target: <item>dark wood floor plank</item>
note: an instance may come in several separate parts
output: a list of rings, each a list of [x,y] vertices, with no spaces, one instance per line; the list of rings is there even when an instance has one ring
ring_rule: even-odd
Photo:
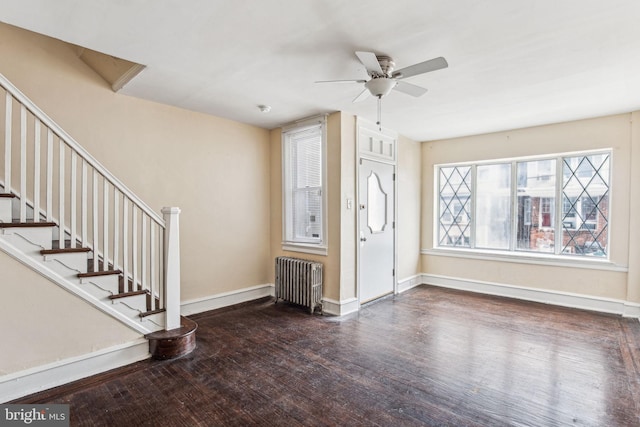
[[[199,325],[197,336],[198,345],[194,352],[177,360],[142,362],[22,399],[25,403],[70,403],[72,425],[89,426],[161,425],[166,426],[400,426],[640,426],[640,323],[634,319],[424,286],[364,306],[358,314],[338,318],[310,315],[303,309],[268,299],[192,316]]]

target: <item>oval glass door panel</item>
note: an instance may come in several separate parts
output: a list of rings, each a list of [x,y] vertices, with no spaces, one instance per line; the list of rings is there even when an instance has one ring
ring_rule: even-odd
[[[368,206],[367,219],[368,227],[372,233],[379,233],[383,231],[387,223],[387,194],[383,191],[379,177],[376,173],[372,172],[367,179],[367,192]]]

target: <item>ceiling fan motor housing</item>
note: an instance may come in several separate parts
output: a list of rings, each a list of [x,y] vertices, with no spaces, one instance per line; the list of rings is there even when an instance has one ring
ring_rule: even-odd
[[[378,61],[383,72],[383,76],[381,77],[391,77],[392,72],[395,67],[395,63],[391,57],[382,55],[381,55],[376,56],[376,57]]]

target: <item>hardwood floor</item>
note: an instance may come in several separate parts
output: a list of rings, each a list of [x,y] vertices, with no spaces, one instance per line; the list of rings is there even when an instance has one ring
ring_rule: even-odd
[[[312,316],[304,309],[267,299],[235,307],[191,316],[199,325],[196,351],[178,360],[146,361],[19,400],[25,403],[70,403],[72,426],[243,426],[252,425],[313,426],[399,426],[422,425],[447,426],[640,426],[640,325],[639,320],[423,286],[366,306],[357,314],[342,318]]]

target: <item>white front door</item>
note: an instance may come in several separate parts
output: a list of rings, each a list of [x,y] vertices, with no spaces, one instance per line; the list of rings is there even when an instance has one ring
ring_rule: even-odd
[[[394,292],[394,258],[394,233],[395,211],[394,165],[370,160],[362,159],[359,171],[359,224],[360,228],[359,273],[359,300],[361,304]]]

